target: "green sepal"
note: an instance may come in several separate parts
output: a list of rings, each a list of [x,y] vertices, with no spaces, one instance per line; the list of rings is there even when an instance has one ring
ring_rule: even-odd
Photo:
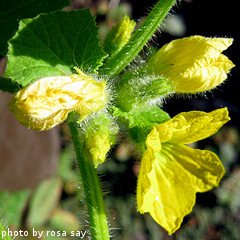
[[[151,130],[154,124],[158,124],[170,119],[169,114],[164,111],[157,106],[155,106],[141,105],[127,112],[124,111],[119,108],[114,107],[113,110],[113,116],[117,117],[118,118],[128,124],[129,128],[133,128],[136,127]]]
[[[12,81],[10,78],[0,77],[0,90],[12,93],[16,93],[18,91],[23,87],[17,83]]]
[[[145,148],[145,141],[147,136],[155,124],[159,124],[166,121],[170,119],[170,116],[158,106],[140,105],[139,106],[132,109],[128,112],[123,111],[119,108],[113,107],[113,116],[115,116],[121,122],[129,126],[129,134],[132,140],[133,140],[137,147],[140,152],[143,152]]]
[[[126,111],[130,111],[131,109],[136,107],[139,108],[138,105],[146,105],[161,104],[163,98],[170,94],[174,92],[174,88],[172,82],[168,79],[161,76],[153,75],[147,75],[143,70],[139,69],[139,72],[134,71],[132,72],[128,72],[123,76],[121,80],[119,80],[115,88],[116,96],[115,102],[116,100],[116,106]]]
[[[145,149],[145,142],[148,135],[150,131],[151,130],[139,127],[134,127],[130,129],[129,129],[128,133],[130,137],[133,141],[135,145],[136,146],[138,151],[141,153],[143,153]]]
[[[102,63],[103,59],[107,56],[103,51],[99,45],[98,32],[94,19],[91,15],[89,10],[83,8],[83,10],[67,12],[59,11],[47,14],[42,14],[32,19],[25,19],[20,21],[19,29],[9,43],[8,62],[5,74],[6,77],[10,77],[14,81],[23,86],[25,86],[41,78],[51,76],[60,76],[69,75],[74,72],[73,67],[78,66],[82,71],[94,73]]]

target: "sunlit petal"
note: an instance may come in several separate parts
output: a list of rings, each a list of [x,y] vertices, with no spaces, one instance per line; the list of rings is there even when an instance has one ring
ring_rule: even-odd
[[[183,219],[192,209],[195,203],[196,192],[201,192],[209,190],[218,185],[218,184],[224,173],[224,169],[220,161],[216,155],[209,151],[204,151],[193,149],[184,145],[172,146],[165,143],[161,152],[155,152],[149,147],[144,154],[141,165],[137,189],[137,198],[138,210],[142,213],[149,212],[153,219],[171,234],[179,228]]]
[[[188,214],[192,209],[192,208],[195,203],[195,196],[196,190],[192,185],[189,174],[184,171],[181,165],[167,158],[159,152],[160,153],[153,152],[152,149],[148,149],[145,153],[142,160],[138,181],[137,190],[137,205],[139,213],[144,213],[149,212],[155,221],[171,234],[179,228],[182,222],[184,216]]]
[[[161,142],[166,142],[168,141],[180,143],[189,144],[208,137],[216,133],[224,124],[230,120],[227,108],[221,108],[208,113],[200,111],[183,112],[177,115],[171,119],[161,124],[155,126],[159,135]]]
[[[171,143],[165,143],[162,150],[162,154],[170,158],[178,164],[180,164],[188,174],[190,176],[192,185],[198,192],[204,192],[218,186],[219,182],[223,176],[225,171],[223,166],[220,160],[216,154],[210,151],[206,150],[193,149],[193,148],[180,144],[176,144],[172,145]]]
[[[80,74],[76,74],[69,76],[48,77],[40,79],[29,86],[21,90],[14,96],[10,106],[11,110],[19,121],[20,122],[27,127],[36,130],[47,130],[64,121],[67,117],[70,111],[77,111],[80,115],[81,118],[83,118],[91,113],[103,108],[106,102],[106,86],[105,82],[99,82],[89,76],[82,73]]]
[[[225,56],[221,53],[225,50],[232,44],[233,40],[228,38],[207,38],[200,36],[193,36],[175,40],[163,46],[149,61],[148,66],[149,71],[167,77],[174,82],[176,91],[180,93],[190,93],[203,92],[214,88],[222,83],[227,77],[227,75],[235,65]]]

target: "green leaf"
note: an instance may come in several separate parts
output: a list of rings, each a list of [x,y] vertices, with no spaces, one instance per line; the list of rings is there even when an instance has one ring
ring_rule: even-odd
[[[146,129],[150,131],[154,124],[158,124],[170,119],[169,115],[164,111],[157,106],[150,106],[143,105],[136,107],[129,111],[130,112],[125,112],[123,111],[119,108],[114,108],[113,116],[120,118],[120,120],[127,121],[130,129],[135,127],[142,128]]]
[[[26,206],[30,193],[29,189],[25,191],[20,191],[12,193],[6,192],[0,192],[0,220],[3,219],[7,224],[8,225],[13,225],[16,230],[20,225],[24,208]]]
[[[80,226],[78,219],[74,214],[70,212],[60,208],[54,211],[49,221],[51,227],[54,227],[52,228],[62,231],[66,231],[68,235],[69,234],[73,231],[75,232],[79,230]]]
[[[62,184],[61,180],[58,178],[52,178],[44,181],[40,184],[36,190],[30,203],[30,206],[28,220],[28,226],[31,227],[38,227],[42,226],[45,222],[51,215],[56,207],[60,197]]]
[[[21,85],[20,85],[15,82],[14,82],[9,78],[0,77],[0,90],[1,90],[9,92],[14,93],[21,89]]]
[[[57,10],[69,4],[69,0],[56,0],[58,1],[52,0],[0,0],[0,37],[1,35],[0,42],[0,55],[6,56],[7,50],[7,42],[14,34],[17,30],[18,26],[18,22],[20,19],[33,17],[41,13],[45,13]]]
[[[7,233],[8,229],[8,228],[4,226],[4,223],[3,225],[2,220],[0,220],[0,237],[2,237],[2,239],[7,240],[11,240],[13,239],[9,236],[8,235],[8,231]]]
[[[68,75],[73,72],[73,67],[76,66],[86,72],[95,72],[102,62],[106,55],[102,50],[98,44],[97,29],[94,19],[91,15],[89,10],[83,8],[83,10],[67,12],[59,11],[48,14],[42,14],[32,19],[25,19],[20,22],[19,30],[11,40],[9,44],[8,63],[6,71],[6,76],[11,78],[19,84],[25,86],[32,82],[44,77],[51,76]]]
[[[129,129],[129,133],[130,137],[135,141],[136,147],[141,151],[139,152],[144,151],[145,147],[145,141],[147,136],[155,124],[159,124],[170,119],[169,114],[164,111],[157,106],[151,106],[143,104],[144,105],[139,105],[136,107],[127,112],[124,111],[119,108],[114,107],[113,110],[113,115],[119,119],[121,121],[128,124]]]

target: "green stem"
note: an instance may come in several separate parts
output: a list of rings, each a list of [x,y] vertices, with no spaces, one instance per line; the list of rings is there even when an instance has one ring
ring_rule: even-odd
[[[175,4],[176,0],[160,0],[158,2],[144,21],[132,36],[128,43],[124,46],[120,52],[113,57],[108,59],[104,66],[100,71],[101,74],[106,75],[110,77],[114,76],[120,73],[136,56],[142,49],[147,42],[151,39],[153,35],[172,7]]]
[[[69,126],[71,133],[76,153],[79,167],[82,180],[89,217],[90,231],[92,240],[108,240],[110,239],[108,226],[103,199],[103,195],[99,180],[98,178],[97,171],[94,167],[93,163],[88,159],[84,156],[83,152],[83,146],[82,146],[78,129],[77,124],[73,122],[69,122]]]

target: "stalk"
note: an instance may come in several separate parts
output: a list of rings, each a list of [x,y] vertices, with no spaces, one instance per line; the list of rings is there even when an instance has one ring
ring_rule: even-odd
[[[76,123],[72,122],[68,123],[71,133],[71,134],[75,149],[81,177],[83,185],[85,196],[85,200],[87,204],[87,208],[89,217],[90,230],[91,238],[93,240],[110,240],[107,218],[105,213],[105,209],[103,199],[103,195],[102,191],[98,177],[97,171],[94,167],[93,163],[85,157],[78,129]]]
[[[103,199],[103,193],[99,181],[97,172],[91,160],[86,157],[77,126],[76,122],[69,121],[69,126],[71,133],[76,153],[84,190],[87,206],[89,218],[91,238],[94,240],[108,240],[110,239],[108,226]],[[123,47],[121,51],[112,57],[109,58],[100,70],[100,74],[112,77],[120,73],[136,56],[142,49],[146,43],[150,40],[152,36],[166,16],[173,5],[175,4],[176,0],[160,0],[155,6],[140,26],[135,32],[127,44]]]
[[[151,39],[153,35],[172,7],[176,2],[176,0],[159,0],[150,13],[139,27],[132,36],[127,44],[113,57],[108,59],[100,71],[100,73],[109,77],[113,77],[120,73],[137,55],[143,48],[147,42]]]

